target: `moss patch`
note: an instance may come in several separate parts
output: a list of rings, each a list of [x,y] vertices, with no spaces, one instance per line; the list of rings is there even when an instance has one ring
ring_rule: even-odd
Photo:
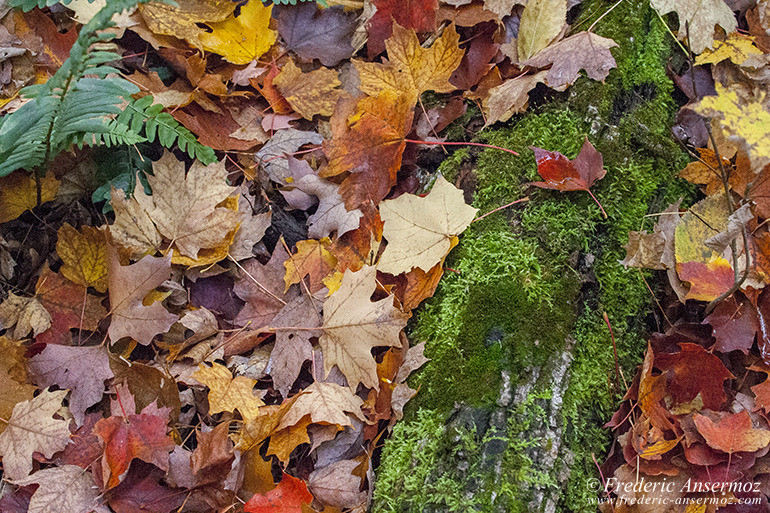
[[[672,46],[662,25],[643,0],[626,0],[596,25],[596,32],[621,44],[613,53],[619,65],[603,84],[581,78],[562,101],[536,109],[500,128],[481,134],[484,142],[517,150],[519,158],[496,150],[458,150],[442,164],[440,171],[451,180],[467,165],[474,166],[477,182],[473,204],[484,213],[529,194],[530,201],[490,216],[472,225],[445,265],[457,272],[447,272],[436,294],[421,310],[410,328],[412,340],[425,341],[430,361],[409,383],[421,389],[383,450],[373,509],[380,511],[529,511],[533,490],[549,488],[559,496],[559,511],[593,511],[587,480],[596,476],[593,454],[601,461],[610,434],[600,426],[609,419],[616,401],[608,384],[615,379],[612,343],[601,313],[608,313],[616,336],[620,361],[629,376],[644,348],[642,333],[654,305],[640,273],[618,265],[629,230],[650,229],[655,218],[644,218],[682,196],[691,197],[692,188],[674,177],[687,160],[668,134],[677,107],[671,97],[672,85],[665,72]],[[506,372],[512,389],[526,380],[531,369],[543,366],[561,352],[569,335],[574,339],[571,379],[560,412],[564,443],[572,452],[569,481],[555,467],[541,470],[530,456],[531,448],[547,441],[532,436],[534,425],[542,425],[550,390],[543,384],[536,385],[524,400],[505,409],[497,405]],[[587,134],[604,157],[608,175],[592,188],[610,217],[605,220],[587,192],[564,193],[528,188],[526,183],[538,179],[530,145],[561,152],[573,159]],[[477,415],[505,411],[508,426],[502,431],[489,423],[455,422],[454,417],[469,409]],[[588,0],[580,24],[584,29],[607,9],[601,0]],[[495,469],[482,464],[493,437],[504,439]]]

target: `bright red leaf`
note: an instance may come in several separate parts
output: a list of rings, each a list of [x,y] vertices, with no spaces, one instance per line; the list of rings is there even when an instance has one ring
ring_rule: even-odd
[[[417,32],[430,32],[436,29],[436,13],[438,6],[438,0],[373,0],[376,12],[369,22],[367,49],[370,60],[385,50],[385,42],[392,34],[392,26],[394,21],[404,28],[413,29]]]
[[[308,490],[305,482],[301,480],[284,473],[281,482],[272,490],[264,494],[255,494],[244,506],[244,512],[249,513],[301,513],[303,504],[308,504],[313,501],[313,496]]]

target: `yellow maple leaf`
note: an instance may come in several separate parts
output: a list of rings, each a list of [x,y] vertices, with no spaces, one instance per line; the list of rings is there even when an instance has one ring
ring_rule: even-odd
[[[341,84],[336,71],[323,67],[305,74],[290,59],[275,79],[273,83],[295,111],[306,119],[311,120],[314,115],[331,116],[339,98],[346,94],[345,91],[337,88]]]
[[[15,219],[27,210],[33,209],[37,204],[36,186],[35,181],[27,172],[17,171],[0,179],[0,224]],[[46,202],[54,199],[58,190],[60,182],[50,173],[41,180],[41,202]]]
[[[386,200],[381,203],[380,214],[384,224],[383,235],[388,244],[377,265],[377,269],[386,273],[397,275],[417,267],[426,272],[443,259],[453,246],[456,237],[470,225],[478,210],[466,204],[461,191],[439,176],[429,194],[423,198],[409,194],[405,194],[393,200]]]
[[[286,292],[293,283],[298,283],[306,276],[310,277],[310,290],[313,292],[320,289],[319,285],[335,267],[337,260],[329,250],[332,242],[327,238],[319,240],[312,239],[296,242],[297,252],[290,256],[284,263],[286,273],[284,279]]]
[[[450,76],[459,65],[464,53],[459,47],[459,36],[453,26],[448,27],[430,48],[426,49],[421,46],[414,29],[405,29],[394,22],[393,34],[385,43],[389,62],[385,64],[373,63],[355,60],[353,62],[359,74],[361,82],[359,89],[367,95],[376,96],[384,90],[390,90],[400,94],[406,94],[414,103],[422,92],[430,90],[440,93],[446,93],[457,89],[449,81]]]
[[[265,6],[258,0],[250,0],[246,5],[242,7],[239,16],[216,23],[208,23],[213,32],[201,34],[200,39],[204,49],[221,55],[229,62],[238,65],[247,64],[261,56],[271,48],[277,37],[277,33],[269,28],[271,18],[272,6]]]
[[[191,376],[208,387],[210,391],[208,397],[210,408],[210,413],[217,413],[225,411],[233,412],[237,408],[244,419],[251,418],[256,418],[259,413],[259,407],[264,405],[261,399],[253,394],[253,388],[257,381],[243,376],[235,376],[223,365],[214,363],[212,367],[203,364],[199,364],[199,370]]]
[[[202,44],[201,40],[206,31],[198,26],[199,23],[221,22],[233,13],[236,5],[229,0],[176,0],[175,5],[162,2],[152,2],[144,4],[140,7],[142,15],[149,29],[156,34],[173,36],[187,41],[195,47],[200,48]]]
[[[752,55],[762,55],[762,51],[754,45],[754,37],[734,32],[729,35],[725,41],[714,41],[714,46],[712,50],[708,48],[702,53],[696,57],[695,65],[715,64],[728,59],[734,63],[740,65]]]
[[[691,108],[701,115],[719,118],[723,128],[731,138],[741,141],[745,146],[753,167],[757,171],[770,161],[770,113],[765,106],[765,93],[761,92],[755,97],[750,99],[740,97],[738,91],[727,89],[717,82],[716,87],[717,96],[705,96],[700,102]]]
[[[56,246],[57,252],[64,263],[60,272],[68,279],[73,282],[87,287],[91,286],[100,292],[106,292],[108,283],[106,254],[107,248],[106,240],[103,229],[85,226],[79,231],[67,223],[64,223],[58,232],[58,238]]]

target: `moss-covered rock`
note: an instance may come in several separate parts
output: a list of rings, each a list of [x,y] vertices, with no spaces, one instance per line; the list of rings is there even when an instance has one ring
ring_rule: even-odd
[[[561,99],[539,106],[505,126],[481,134],[482,141],[519,151],[519,158],[496,150],[454,152],[440,167],[449,180],[474,170],[473,204],[484,213],[529,194],[530,200],[474,223],[446,262],[449,268],[435,296],[421,309],[411,327],[412,340],[425,341],[430,362],[409,383],[420,390],[384,447],[375,490],[374,511],[595,511],[590,499],[596,495],[587,482],[597,474],[594,458],[601,459],[611,435],[600,426],[609,419],[617,398],[612,340],[601,315],[606,311],[614,329],[620,365],[628,371],[638,363],[644,346],[642,332],[652,312],[652,298],[639,272],[618,265],[629,231],[652,227],[653,220],[644,216],[693,191],[675,177],[687,160],[668,134],[677,108],[665,67],[673,48],[666,30],[644,0],[626,0],[601,20],[594,31],[620,44],[613,52],[618,64],[604,84],[581,78]],[[589,195],[581,191],[566,193],[528,188],[526,183],[538,178],[530,145],[558,151],[574,159],[586,134],[603,155],[608,174],[592,188],[610,218],[605,220]],[[576,23],[587,26],[609,8],[600,0],[589,0],[581,7],[586,14]]]

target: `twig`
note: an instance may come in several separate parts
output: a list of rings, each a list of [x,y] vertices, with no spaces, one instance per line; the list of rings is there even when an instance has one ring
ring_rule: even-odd
[[[516,204],[529,201],[529,197],[525,197],[502,206],[494,209],[473,220],[472,223],[479,221],[492,214],[496,212]]]

